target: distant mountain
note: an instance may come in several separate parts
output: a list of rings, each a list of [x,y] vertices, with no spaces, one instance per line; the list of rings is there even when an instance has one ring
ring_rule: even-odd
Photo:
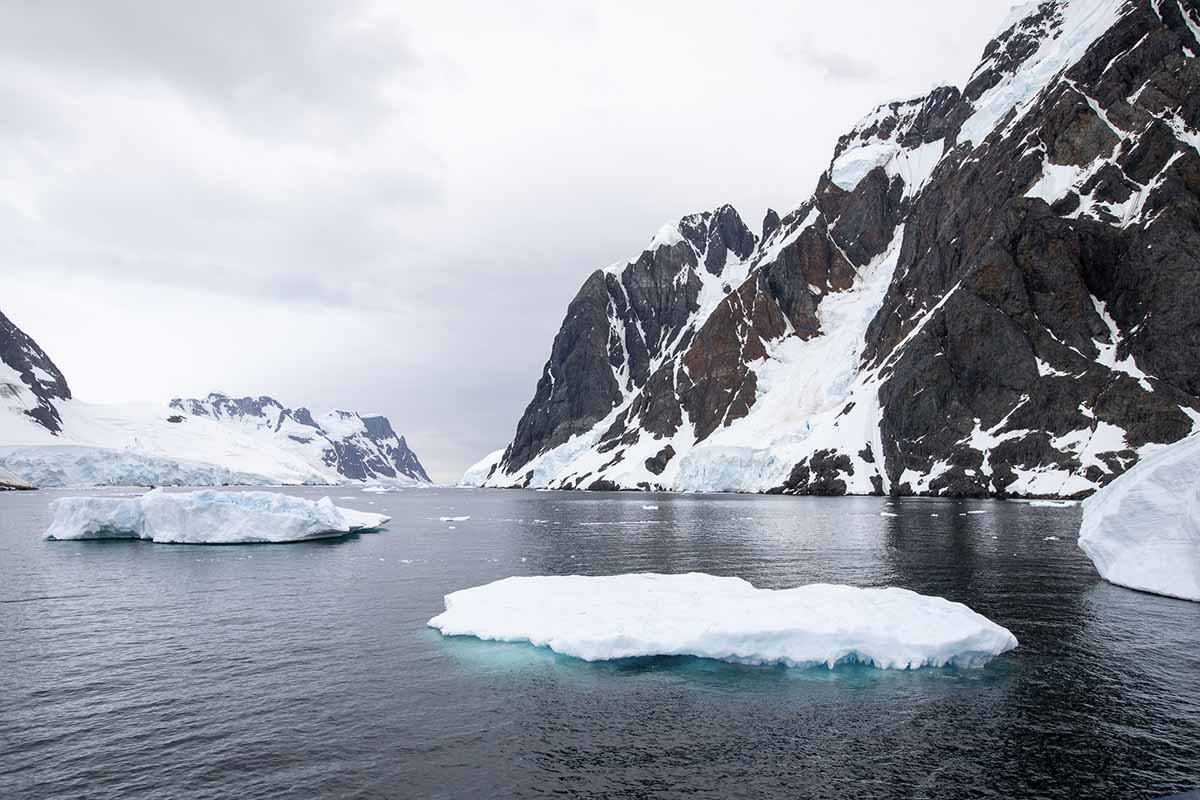
[[[592,273],[571,303],[531,401],[501,457],[476,464],[464,481],[495,486],[769,492],[802,494],[1081,495],[1103,486],[1149,452],[1200,430],[1200,4],[1195,0],[1049,0],[1017,7],[963,88],[940,86],[921,98],[879,106],[841,138],[813,196],[782,215],[771,210],[756,231],[729,205],[666,224],[636,258]]]
[[[73,401],[64,376],[36,343],[0,314],[0,485],[25,483],[41,486],[104,484],[111,485],[326,484],[363,481],[416,485],[431,482],[417,456],[385,417],[337,410],[316,418],[305,408],[288,408],[270,397],[234,398],[215,392],[202,399],[176,399],[167,404],[96,405]]]
[[[315,443],[319,449],[321,462],[349,480],[393,480],[406,478],[427,483],[431,481],[416,455],[383,415],[363,416],[355,412],[335,410],[315,419],[307,408],[288,409],[270,396],[231,398],[221,393],[211,393],[204,399],[173,399],[169,406],[186,417],[204,418],[230,425],[239,425],[256,432],[268,432],[284,446],[298,445],[306,450]]]

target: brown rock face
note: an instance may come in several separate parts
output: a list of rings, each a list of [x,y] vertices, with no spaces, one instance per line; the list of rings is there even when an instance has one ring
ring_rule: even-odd
[[[784,342],[826,337],[823,304],[842,293],[859,291],[871,266],[885,262],[894,271],[846,371],[869,383],[856,414],[877,401],[877,418],[855,417],[853,400],[807,452],[795,448],[773,491],[814,494],[879,491],[999,497],[1016,491],[1077,495],[1102,485],[1135,463],[1143,445],[1173,442],[1192,432],[1200,415],[1200,71],[1197,2],[1114,4],[1116,22],[982,137],[971,122],[989,92],[1028,70],[1047,42],[1075,41],[1061,2],[1048,0],[990,43],[964,90],[944,86],[919,99],[882,106],[838,141],[833,163],[810,200],[784,215],[768,211],[757,239],[729,206],[680,220],[677,237],[643,253],[618,273],[596,273],[570,307],[542,380],[504,461],[503,471],[515,476],[538,455],[606,421],[594,447],[611,459],[635,451],[630,461],[610,461],[587,481],[646,486],[723,429],[754,413],[766,386],[760,370]],[[843,155],[884,154],[849,179],[835,168]],[[709,300],[713,277],[724,282],[718,303]],[[560,480],[577,484],[583,476],[564,473]]]

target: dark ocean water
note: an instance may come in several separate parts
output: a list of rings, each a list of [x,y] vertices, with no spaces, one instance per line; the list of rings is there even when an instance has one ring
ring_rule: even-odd
[[[1101,582],[1074,543],[1080,510],[1007,503],[906,500],[887,505],[880,499],[610,495],[506,491],[416,490],[380,495],[337,489],[295,491],[396,517],[388,531],[308,544],[205,547],[128,542],[43,542],[48,502],[63,492],[0,493],[0,798],[532,797],[1064,797],[1148,798],[1200,787],[1200,605],[1123,590]],[[796,670],[673,658],[590,664],[526,646],[445,638],[424,626],[448,592],[511,575],[694,571],[741,576],[764,588],[820,581],[901,586],[962,601],[1014,631],[1022,645],[983,670],[886,672],[860,667]],[[471,514],[451,530],[436,517]]]

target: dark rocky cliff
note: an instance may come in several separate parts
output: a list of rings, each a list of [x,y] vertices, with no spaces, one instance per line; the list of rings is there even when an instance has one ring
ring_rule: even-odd
[[[71,393],[65,377],[53,362],[37,344],[0,312],[0,362],[11,370],[11,379],[0,378],[0,396],[24,407],[25,413],[51,432],[57,434],[61,429],[61,419],[55,400],[67,400],[71,398]]]
[[[812,198],[783,215],[770,211],[756,237],[729,206],[668,225],[636,260],[592,274],[570,307],[532,401],[490,484],[589,488],[673,488],[835,494],[847,492],[1078,495],[1102,486],[1155,446],[1190,435],[1200,417],[1200,66],[1200,10],[1196,1],[1049,0],[1036,6],[992,42],[964,88],[943,87],[913,101],[882,105],[840,140]],[[846,363],[830,367],[832,351]]]

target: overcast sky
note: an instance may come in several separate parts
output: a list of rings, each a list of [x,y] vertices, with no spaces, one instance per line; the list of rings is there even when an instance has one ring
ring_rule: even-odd
[[[101,402],[144,401],[208,393],[270,394],[286,404],[385,413],[407,437],[436,481],[454,480],[469,463],[506,443],[529,399],[568,301],[592,269],[636,254],[665,220],[731,201],[756,230],[767,207],[790,208],[810,195],[839,135],[879,102],[922,94],[938,83],[963,84],[1011,3],[1007,0],[849,0],[845,2],[386,2],[192,2],[0,0],[0,230],[3,310],[50,353],[80,399]]]

